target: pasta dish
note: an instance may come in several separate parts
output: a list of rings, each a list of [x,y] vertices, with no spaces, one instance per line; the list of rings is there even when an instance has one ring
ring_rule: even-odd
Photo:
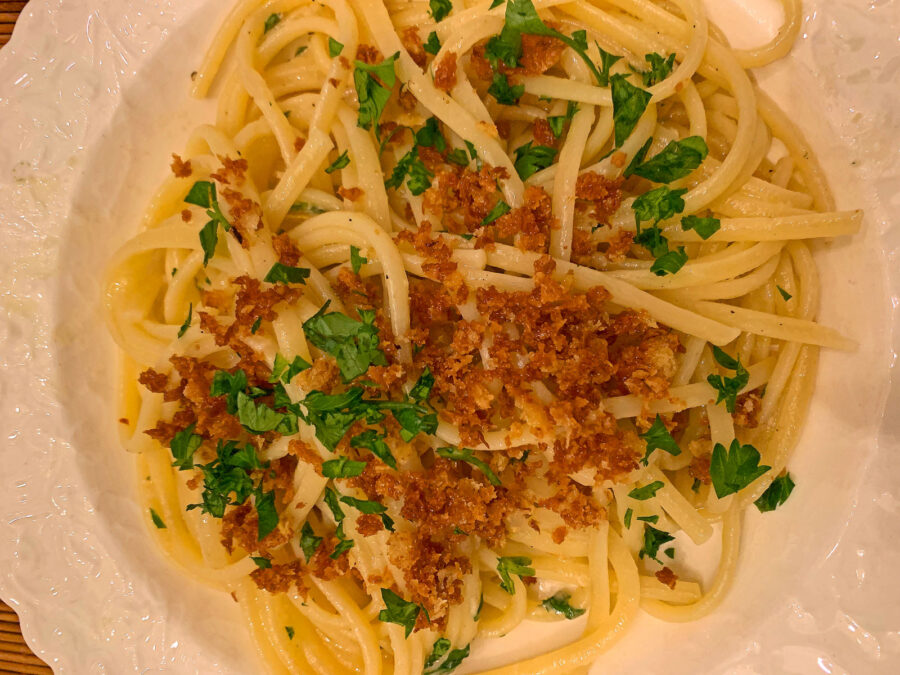
[[[138,494],[154,539],[191,580],[232,593],[271,673],[435,674],[476,667],[481,640],[503,636],[525,621],[572,621],[571,644],[488,672],[498,674],[586,671],[642,611],[666,621],[692,621],[716,609],[734,579],[745,511],[771,512],[786,502],[796,485],[787,468],[814,387],[818,348],[853,350],[856,343],[815,321],[820,289],[813,254],[817,241],[858,232],[861,211],[837,211],[821,170],[800,131],[755,84],[750,71],[786,56],[801,26],[800,0],[784,0],[784,23],[772,42],[752,50],[733,50],[696,0],[238,0],[225,18],[191,81],[195,97],[216,96],[216,119],[195,129],[148,206],[139,230],[109,263],[105,299],[110,330],[121,348],[121,439],[135,458]],[[710,580],[698,576],[692,555],[704,546],[721,553]]]

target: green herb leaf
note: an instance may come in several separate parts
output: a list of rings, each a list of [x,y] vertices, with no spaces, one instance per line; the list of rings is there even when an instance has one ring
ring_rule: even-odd
[[[493,0],[492,4],[490,5],[489,9],[493,9],[500,6],[506,0]]]
[[[765,465],[760,465],[760,453],[751,445],[743,445],[735,438],[727,450],[720,442],[716,444],[712,453],[709,472],[717,497],[721,499],[726,496],[737,492],[746,487],[768,471],[772,467]]]
[[[294,639],[295,632],[294,628],[290,626],[285,626],[285,630],[290,640]]]
[[[646,522],[653,524],[657,523],[659,519],[659,515],[652,515],[650,516],[642,516],[638,517],[638,520]]]
[[[308,48],[308,46],[306,45],[300,45],[293,56],[299,56],[305,52]]]
[[[792,492],[795,486],[794,482],[788,473],[775,478],[763,494],[754,502],[758,509],[762,513],[772,511],[784,504]]]
[[[365,470],[366,462],[351,460],[344,455],[336,459],[325,461],[322,465],[322,471],[324,476],[330,478],[347,478],[359,476]]]
[[[350,445],[355,448],[364,448],[369,450],[377,457],[390,467],[396,470],[397,466],[396,461],[384,440],[384,437],[379,435],[376,431],[371,429],[365,431],[358,435],[351,438]]]
[[[654,138],[651,136],[634,156],[629,163],[622,175],[626,178],[630,177],[634,172],[634,171],[643,161],[651,146]]]
[[[199,238],[204,255],[203,263],[205,267],[210,259],[214,255],[218,240],[217,225],[216,221],[210,220],[203,226],[199,232]]]
[[[623,518],[623,521],[626,528],[630,529],[632,521],[633,515],[633,508],[627,508]]]
[[[662,420],[658,413],[655,420],[648,430],[639,436],[646,441],[646,452],[640,463],[646,466],[649,458],[654,450],[661,449],[674,456],[680,455],[681,451],[677,443],[671,435]]]
[[[252,445],[247,444],[241,448],[236,441],[217,442],[216,457],[212,462],[204,465],[198,465],[204,475],[204,486],[201,495],[202,503],[188,505],[187,509],[201,508],[203,513],[208,513],[217,518],[222,518],[226,507],[230,504],[241,505],[258,489],[254,484],[249,472],[267,467],[269,463],[261,464]],[[234,500],[230,499],[233,492]]]
[[[614,113],[614,125],[615,147],[619,148],[631,134],[634,128],[646,109],[652,97],[652,94],[629,83],[624,74],[616,74],[609,77]]]
[[[281,14],[273,13],[266,18],[264,25],[264,33],[268,32],[278,24],[281,20]]]
[[[251,560],[255,563],[258,568],[263,569],[268,569],[272,567],[271,560],[265,557],[259,557],[251,556]]]
[[[453,7],[451,0],[429,0],[429,11],[435,22],[440,22],[450,13]]]
[[[292,267],[276,261],[270,269],[264,278],[264,282],[271,283],[283,283],[287,284],[292,283],[301,284],[305,284],[307,279],[310,275],[310,271],[308,268]]]
[[[577,618],[585,613],[586,609],[572,607],[569,602],[571,596],[566,593],[558,593],[552,597],[546,599],[540,604],[549,612],[553,612],[563,615],[566,619],[571,620]]]
[[[325,313],[330,303],[326,302],[318,312],[303,324],[303,330],[308,340],[318,348],[336,358],[344,382],[349,382],[366,372],[370,365],[388,366],[386,358],[379,348],[379,330],[374,326],[375,312],[370,310],[359,310],[362,321],[357,321],[339,312]]]
[[[237,396],[247,388],[247,380],[245,372],[237,368],[233,374],[226,371],[215,371],[210,389],[210,396],[216,396],[227,395],[227,412],[230,414],[237,414]]]
[[[464,648],[456,649],[450,651],[441,664],[429,670],[430,664],[426,661],[423,675],[438,675],[450,673],[456,669],[469,654],[471,646],[467,645]],[[435,649],[437,649],[437,643],[435,643]],[[447,644],[449,648],[449,640]]]
[[[386,512],[386,507],[378,502],[370,500],[363,500],[350,496],[341,496],[340,501],[353,507],[365,514],[372,514],[379,515]]]
[[[663,186],[642,194],[633,202],[632,206],[638,226],[643,221],[653,221],[654,225],[683,211],[685,205],[682,197],[688,190],[680,189],[673,190],[667,187]]]
[[[492,485],[499,486],[501,481],[491,469],[488,464],[474,455],[474,451],[468,448],[442,447],[435,450],[438,456],[455,461],[463,461],[477,468],[482,472]]]
[[[431,653],[427,658],[424,664],[424,668],[426,670],[435,664],[450,650],[451,644],[450,640],[445,637],[441,637],[435,642]]]
[[[414,603],[405,601],[404,599],[389,589],[381,588],[381,596],[387,608],[380,611],[378,617],[380,621],[399,625],[405,628],[405,637],[409,637],[413,630],[418,616],[421,610],[419,606]]]
[[[556,154],[556,149],[545,146],[533,146],[531,141],[515,149],[516,158],[514,164],[516,170],[520,177],[524,180],[539,171],[546,168],[552,164]]]
[[[177,334],[177,337],[180,338],[186,333],[191,324],[192,318],[192,302],[189,305],[189,311],[185,320],[181,326]]]
[[[328,39],[328,46],[329,56],[333,58],[341,54],[344,47],[342,43],[330,37]]]
[[[408,187],[413,195],[421,194],[430,187],[433,174],[424,164],[418,156],[418,145],[411,148],[398,162],[392,171],[391,175],[385,182],[385,187],[397,189],[401,187],[405,178]]]
[[[350,250],[350,261],[352,270],[355,274],[359,274],[362,265],[368,262],[367,258],[360,255],[360,248],[351,245]]]
[[[677,273],[684,265],[688,261],[688,257],[684,247],[678,247],[678,249],[669,251],[656,259],[649,270],[657,276],[663,276]]]
[[[720,229],[721,223],[719,219],[710,217],[699,217],[692,215],[682,217],[681,224],[684,231],[694,230],[702,239],[706,240]]]
[[[149,510],[152,522],[158,529],[167,529],[167,526],[158,514],[152,507]]]
[[[524,95],[525,89],[523,84],[510,85],[509,81],[507,76],[499,72],[495,72],[492,79],[492,82],[487,91],[491,95],[496,99],[499,104],[511,106],[517,105],[521,97]]]
[[[435,381],[434,377],[427,365],[410,391],[409,395],[414,401],[421,402],[427,400]]]
[[[277,352],[274,362],[272,372],[268,381],[274,383],[281,381],[287,384],[299,373],[308,369],[312,366],[298,355],[290,362],[283,356]]]
[[[786,301],[790,300],[793,296],[780,286],[776,287],[780,294],[783,298]]]
[[[276,430],[285,418],[285,414],[277,412],[263,403],[257,404],[250,396],[240,391],[237,395],[237,416],[245,430],[253,434],[261,434]]]
[[[497,568],[498,573],[501,578],[501,588],[510,594],[515,594],[515,588],[511,576],[513,574],[523,577],[531,576],[535,576],[535,569],[530,566],[532,562],[530,558],[522,556],[513,556],[509,557],[499,557]]]
[[[335,532],[338,539],[339,540],[329,558],[336,560],[341,555],[353,548],[355,544],[353,540],[346,537],[343,528],[343,521],[338,526]]]
[[[709,375],[706,380],[718,393],[716,404],[725,401],[727,412],[734,413],[737,397],[740,392],[749,383],[749,374],[739,360],[732,357],[717,347],[713,345],[713,353],[716,360],[723,367],[735,371],[735,377],[724,377],[720,375]]]
[[[657,557],[660,546],[674,540],[673,536],[667,532],[655,528],[648,524],[644,530],[643,545],[638,555],[642,560],[645,555],[659,563],[662,564]]]
[[[259,329],[261,325],[262,318],[260,315],[254,322],[251,327],[251,334],[256,334]]]
[[[258,541],[262,540],[275,529],[279,521],[278,514],[274,504],[275,490],[262,493],[256,495],[256,507],[258,514]]]
[[[322,542],[324,538],[316,536],[308,520],[301,529],[300,545],[305,557],[307,563],[308,563]]]
[[[474,621],[479,621],[481,613],[483,609],[484,601],[484,596],[482,592],[480,599],[479,605],[473,618]]]
[[[450,163],[460,166],[467,166],[469,162],[468,156],[465,150],[461,148],[455,148],[447,153],[446,160]]]
[[[627,496],[636,500],[643,501],[654,497],[659,490],[664,487],[664,483],[661,481],[655,481],[641,487],[632,489]]]
[[[347,149],[342,153],[341,153],[337,159],[325,169],[325,173],[330,174],[337,170],[342,169],[349,165],[350,161]]]
[[[644,86],[649,87],[654,85],[664,80],[672,72],[675,59],[675,53],[670,54],[668,58],[664,58],[658,53],[645,54],[645,60],[650,64],[650,70],[642,73],[642,77]]]
[[[368,129],[379,122],[396,80],[394,65],[399,53],[397,53],[377,64],[370,65],[360,61],[355,60],[354,83],[357,93],[359,104],[358,126]]]
[[[623,58],[622,56],[617,56],[603,50],[598,43],[594,42],[597,48],[601,58],[601,64],[599,70],[600,76],[598,79],[598,83],[601,87],[605,87],[609,86],[612,66]]]
[[[432,31],[428,36],[426,41],[423,45],[424,51],[429,54],[434,55],[439,53],[441,46],[440,41],[435,31]]]
[[[496,220],[510,211],[511,207],[504,201],[500,199],[497,203],[483,220],[481,224],[483,226],[491,224]]]
[[[177,466],[181,470],[188,470],[194,467],[193,459],[193,455],[202,443],[202,437],[193,433],[197,423],[193,423],[185,429],[178,432],[174,436],[170,444],[170,449],[174,459],[173,466]]]
[[[346,517],[344,512],[340,505],[340,500],[336,491],[330,487],[326,487],[324,493],[324,501],[331,511],[336,522],[339,523]]]
[[[686,176],[698,168],[708,154],[708,147],[701,136],[692,136],[683,139],[670,142],[662,151],[645,162],[635,167],[632,173],[657,183],[668,183]]]

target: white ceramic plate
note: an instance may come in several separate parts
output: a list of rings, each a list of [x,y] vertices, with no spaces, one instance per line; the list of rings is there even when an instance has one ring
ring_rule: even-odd
[[[19,613],[28,644],[60,673],[246,673],[260,670],[235,605],[228,596],[190,584],[154,552],[132,496],[134,472],[115,435],[113,347],[100,317],[100,274],[110,253],[136,230],[137,217],[193,124],[212,119],[211,104],[187,99],[188,78],[228,3],[205,0],[31,0],[9,45],[0,52],[0,593]],[[841,208],[866,208],[865,233],[851,241],[835,241],[818,252],[824,291],[821,319],[862,343],[856,355],[824,353],[810,418],[791,467],[799,485],[786,507],[764,517],[750,510],[737,585],[716,614],[692,625],[666,625],[644,616],[602,661],[604,673],[726,674],[893,673],[900,671],[900,487],[900,392],[891,388],[892,336],[900,283],[895,271],[900,240],[900,121],[899,0],[817,0],[807,2],[803,37],[789,60],[758,73],[762,84],[801,124],[829,172]],[[710,0],[712,14],[739,47],[767,38],[781,15],[775,0]],[[544,644],[514,632],[482,664]]]

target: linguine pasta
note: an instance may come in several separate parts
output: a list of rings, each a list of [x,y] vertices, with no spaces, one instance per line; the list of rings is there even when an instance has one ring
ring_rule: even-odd
[[[477,656],[472,640],[502,636],[524,621],[579,621],[571,645],[489,672],[493,674],[571,672],[591,666],[641,610],[668,621],[693,621],[716,609],[734,579],[745,509],[773,510],[788,498],[795,484],[786,469],[813,390],[818,348],[854,350],[854,342],[814,321],[820,293],[810,240],[850,235],[860,228],[860,211],[837,211],[815,158],[796,126],[757,88],[747,71],[786,56],[801,24],[799,0],[784,0],[785,22],[772,42],[752,50],[733,50],[706,17],[700,0],[371,0],[239,0],[225,18],[193,79],[193,95],[218,99],[216,122],[196,128],[148,208],[138,233],[117,252],[109,266],[106,301],[109,326],[122,351],[121,437],[135,459],[148,523],[160,546],[190,578],[234,594],[271,673],[444,673]],[[722,552],[711,584],[692,579],[678,543],[712,544],[719,538]]]

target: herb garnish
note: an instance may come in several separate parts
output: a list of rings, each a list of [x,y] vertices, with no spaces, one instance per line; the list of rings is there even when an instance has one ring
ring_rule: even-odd
[[[661,449],[674,456],[680,455],[681,451],[677,443],[671,435],[662,420],[658,413],[655,420],[649,429],[639,436],[646,441],[646,452],[640,463],[646,466],[649,458],[654,450]]]
[[[331,301],[327,301],[314,316],[303,323],[303,329],[307,338],[312,344],[336,358],[344,382],[349,382],[366,372],[370,365],[388,366],[386,358],[379,348],[379,331],[374,325],[375,311],[360,309],[358,313],[363,321],[357,321],[339,312],[325,313]]]
[[[563,615],[566,619],[571,620],[576,618],[584,614],[586,610],[582,608],[573,608],[569,602],[571,596],[566,593],[557,593],[557,594],[542,601],[542,605],[547,611],[557,613]]]
[[[405,601],[404,599],[389,589],[381,588],[381,596],[387,608],[380,611],[378,617],[380,621],[399,625],[405,628],[405,637],[409,637],[415,626],[416,620],[421,610],[419,606],[414,603]]]
[[[628,497],[641,501],[647,500],[655,496],[660,489],[664,487],[664,483],[661,481],[655,481],[641,487],[632,489],[628,494]]]
[[[264,34],[268,32],[278,24],[281,20],[281,15],[277,13],[273,13],[268,16],[264,23]]]
[[[322,542],[324,538],[316,536],[308,520],[304,524],[301,530],[300,545],[307,562],[308,563]]]
[[[724,377],[720,375],[709,375],[706,380],[718,393],[716,404],[725,401],[727,412],[734,413],[738,394],[749,383],[749,373],[741,363],[740,358],[735,359],[719,348],[713,345],[713,354],[716,361],[724,368],[735,371],[735,377]]]
[[[701,238],[705,240],[709,239],[714,233],[720,229],[721,223],[719,219],[710,217],[700,217],[693,215],[683,216],[681,222],[681,226],[684,231],[694,230]]]
[[[765,465],[760,465],[760,453],[751,445],[743,445],[735,438],[727,450],[720,442],[716,444],[712,453],[709,472],[717,497],[721,499],[726,496],[737,492],[746,487],[768,471],[772,467]]]
[[[351,268],[355,274],[359,274],[362,265],[368,262],[367,258],[360,255],[360,250],[358,247],[351,245],[350,250],[350,258]]]
[[[661,562],[657,557],[660,546],[674,540],[673,536],[667,532],[655,528],[648,524],[644,530],[643,545],[638,555],[642,560],[645,555],[650,558],[661,564]]]
[[[467,448],[443,447],[435,450],[437,455],[444,458],[455,461],[464,461],[479,469],[493,486],[501,485],[501,481],[491,469],[488,464],[474,455],[474,450]]]
[[[691,136],[686,138],[670,142],[663,150],[648,160],[632,168],[631,173],[658,183],[668,183],[686,176],[696,169],[708,155],[708,147],[701,136]]]
[[[652,97],[651,93],[633,85],[627,81],[627,75],[617,74],[609,77],[614,114],[614,127],[615,147],[619,148],[631,134],[634,128],[646,109]]]
[[[222,212],[218,202],[215,184],[210,181],[196,181],[184,199],[186,203],[197,205],[207,209],[206,214],[210,219],[200,231],[199,236],[204,255],[203,263],[205,267],[209,260],[214,254],[218,239],[217,228],[220,224],[227,232],[232,227]]]
[[[167,529],[167,526],[155,510],[151,507],[149,510],[152,521],[157,529]]]
[[[770,485],[760,497],[754,502],[758,509],[762,513],[772,511],[784,504],[794,489],[795,484],[788,472],[786,474],[776,477]]]
[[[530,140],[529,142],[515,149],[515,154],[516,158],[514,164],[516,170],[520,177],[525,180],[538,171],[547,168],[552,164],[556,154],[556,149],[548,146],[534,146]]]
[[[181,326],[177,334],[177,337],[180,338],[186,333],[191,324],[192,318],[192,302],[189,305],[189,311],[185,320]]]
[[[675,53],[670,54],[668,58],[664,58],[658,53],[645,54],[645,59],[650,65],[650,70],[641,73],[644,86],[649,87],[654,85],[665,79],[672,72],[675,59]]]
[[[378,64],[369,65],[358,60],[355,61],[354,82],[359,102],[358,126],[369,130],[373,123],[378,123],[386,105],[396,80],[394,65],[399,53],[385,59]]]
[[[462,648],[450,650],[447,654],[451,644],[447,638],[439,638],[435,643],[431,654],[426,661],[424,665],[423,675],[439,675],[449,673],[456,669],[469,654],[470,648],[469,644]],[[430,667],[438,662],[445,653],[447,653],[446,658],[440,664],[433,668]]]
[[[362,474],[366,467],[366,462],[350,460],[348,457],[342,456],[341,457],[323,462],[321,469],[324,476],[328,478],[349,478],[358,476]]]
[[[535,575],[535,569],[530,566],[532,562],[530,558],[522,556],[498,557],[497,571],[501,579],[500,587],[509,594],[515,594],[515,588],[510,574],[514,574],[522,577]]]
[[[451,0],[429,0],[429,12],[436,23],[442,21],[451,11],[453,7]]]
[[[350,164],[350,160],[347,149],[341,153],[337,159],[333,162],[325,169],[325,173],[330,174],[340,169],[344,168]]]
[[[330,37],[328,39],[328,48],[329,56],[333,58],[339,55],[343,50],[344,44]]]
[[[429,54],[434,55],[439,53],[441,46],[440,41],[435,31],[432,31],[428,36],[426,42],[422,44],[424,51]]]
[[[283,283],[287,284],[292,283],[301,284],[305,284],[306,280],[310,275],[310,270],[307,268],[289,266],[279,262],[275,262],[262,281],[269,283]]]

